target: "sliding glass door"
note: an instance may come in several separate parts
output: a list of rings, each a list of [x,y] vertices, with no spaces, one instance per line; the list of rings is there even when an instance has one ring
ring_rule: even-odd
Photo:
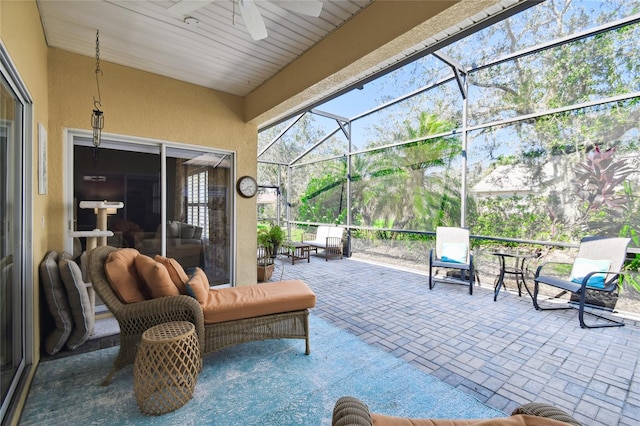
[[[166,240],[167,246],[166,250],[167,256],[177,258],[186,269],[198,266],[205,271],[211,285],[228,284],[231,280],[231,226],[233,198],[232,173],[233,157],[229,154],[197,151],[173,148],[168,148],[166,155],[167,193],[166,211],[167,215]]]
[[[122,202],[124,207],[108,211],[107,228],[115,234],[107,239],[107,244],[115,247],[134,248],[141,253],[152,257],[160,255],[176,259],[190,275],[199,267],[208,275],[211,286],[232,284],[232,262],[233,154],[226,152],[154,144],[134,143],[130,141],[103,141],[99,148],[94,148],[89,139],[84,137],[74,137],[74,164],[73,213],[75,230],[93,230],[96,226],[96,216],[93,209],[80,209],[80,201],[99,201]],[[76,241],[77,255],[85,248],[85,241]]]
[[[6,79],[4,66],[0,66],[0,287],[0,383],[1,399],[0,420],[5,417],[9,408],[9,402],[17,387],[18,382],[26,364],[25,334],[26,330],[25,320],[26,294],[23,275],[24,265],[23,254],[25,250],[23,219],[26,215],[23,196],[24,181],[23,164],[23,154],[25,119],[25,106],[10,81]]]

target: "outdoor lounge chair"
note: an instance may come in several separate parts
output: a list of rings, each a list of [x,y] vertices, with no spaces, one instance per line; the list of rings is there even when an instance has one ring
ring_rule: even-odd
[[[366,404],[357,398],[346,396],[338,399],[334,407],[332,418],[332,426],[458,426],[469,426],[473,425],[482,426],[497,426],[501,425],[508,426],[555,426],[566,425],[581,426],[580,422],[564,411],[551,405],[542,403],[528,403],[518,407],[513,411],[510,417],[483,419],[421,419],[390,416],[371,412]]]
[[[542,308],[537,299],[541,283],[564,290],[562,294],[567,291],[573,293],[579,298],[578,307],[578,316],[581,328],[593,328],[623,326],[624,322],[605,317],[591,312],[585,312],[585,306],[600,308],[599,306],[585,305],[586,290],[597,292],[611,293],[616,290],[630,240],[629,238],[618,238],[584,237],[580,243],[578,253],[572,265],[570,277],[560,277],[547,274],[548,266],[563,264],[559,262],[545,262],[537,268],[534,280],[534,292],[532,298],[534,307],[538,310],[570,309],[574,307],[575,303],[570,301],[568,305]],[[584,320],[584,313],[592,315],[608,322],[595,325],[587,325]]]
[[[469,295],[473,294],[474,275],[473,256],[470,249],[470,243],[469,230],[464,228],[452,227],[438,227],[436,230],[436,247],[430,251],[429,262],[429,288],[433,289],[435,282],[433,275],[433,268],[447,268],[460,270],[461,278],[463,281],[465,274],[468,274],[469,288]]]
[[[162,287],[155,282],[151,298],[145,298],[137,284],[132,284],[141,272],[135,270],[138,265],[128,264],[125,254],[114,259],[115,252],[135,249],[116,249],[105,245],[92,250],[89,255],[89,272],[94,289],[117,320],[120,328],[120,348],[111,370],[102,385],[108,385],[117,371],[134,361],[143,332],[156,325],[173,321],[188,321],[194,323],[199,342],[200,350],[203,355],[232,345],[259,340],[288,338],[305,340],[305,354],[310,354],[308,310],[315,305],[315,294],[300,280],[281,281],[272,283],[210,290],[203,271],[199,276],[198,270],[191,279],[181,281],[187,294],[166,295],[156,294],[161,290],[167,294],[175,283]],[[163,269],[153,266],[145,276],[149,276]],[[112,283],[116,266],[118,270],[118,286]],[[170,281],[170,274],[167,267],[166,274]],[[114,268],[109,267],[110,274],[107,270],[109,262]],[[172,263],[176,261],[164,258]]]

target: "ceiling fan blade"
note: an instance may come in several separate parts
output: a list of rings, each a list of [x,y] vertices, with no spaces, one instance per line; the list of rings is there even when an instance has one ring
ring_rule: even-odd
[[[319,17],[323,7],[322,1],[314,0],[297,0],[279,1],[275,0],[271,2],[277,6],[294,13],[306,15],[314,17]]]
[[[253,0],[240,0],[238,4],[240,12],[246,27],[253,40],[257,41],[267,37],[267,30],[263,19],[258,9]]]
[[[215,0],[180,0],[168,8],[167,7],[167,11],[173,15],[178,16],[188,15],[190,13],[213,2]]]

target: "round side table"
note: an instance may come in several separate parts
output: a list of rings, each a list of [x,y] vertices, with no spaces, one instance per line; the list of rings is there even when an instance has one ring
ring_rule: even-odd
[[[198,340],[193,323],[184,321],[163,323],[148,329],[143,333],[134,364],[134,392],[140,411],[146,414],[157,415],[164,414],[175,410],[186,404],[192,397],[198,374],[202,367],[202,362]]]

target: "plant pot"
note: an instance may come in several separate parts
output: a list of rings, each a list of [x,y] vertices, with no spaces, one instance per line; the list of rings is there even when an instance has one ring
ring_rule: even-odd
[[[259,264],[257,267],[257,278],[259,282],[263,282],[268,281],[271,277],[273,273],[274,269],[274,264],[270,264],[262,265]]]

